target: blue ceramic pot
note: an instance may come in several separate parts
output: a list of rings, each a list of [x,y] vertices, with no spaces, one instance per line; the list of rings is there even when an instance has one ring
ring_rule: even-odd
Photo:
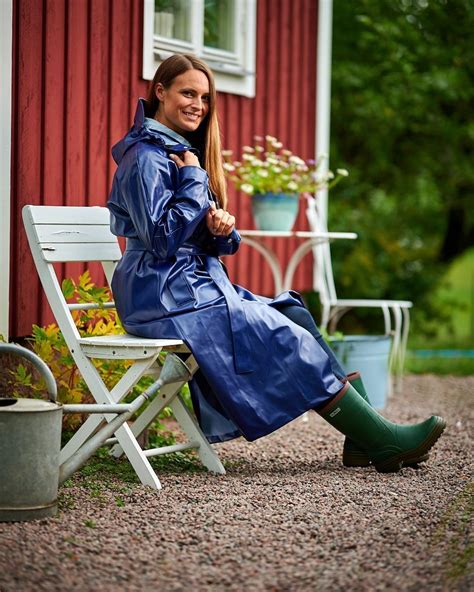
[[[256,227],[260,230],[281,231],[288,231],[292,229],[298,214],[299,203],[298,194],[270,193],[256,194],[252,197],[252,211]]]

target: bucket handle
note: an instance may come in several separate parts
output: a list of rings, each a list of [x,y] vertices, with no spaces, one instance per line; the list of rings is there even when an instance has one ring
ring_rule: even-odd
[[[57,397],[57,386],[53,375],[50,369],[40,357],[30,350],[17,344],[11,343],[0,343],[0,353],[13,354],[27,359],[38,369],[45,380],[50,402],[56,403]]]

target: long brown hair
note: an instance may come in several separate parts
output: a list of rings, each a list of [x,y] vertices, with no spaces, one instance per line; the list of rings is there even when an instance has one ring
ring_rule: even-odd
[[[160,102],[156,94],[156,88],[159,83],[166,89],[170,87],[176,77],[191,69],[199,70],[205,74],[209,83],[209,111],[199,128],[193,134],[189,134],[189,138],[195,147],[199,149],[203,158],[205,168],[208,173],[210,189],[218,200],[221,207],[227,209],[227,195],[226,184],[222,164],[220,134],[216,106],[216,92],[213,74],[207,65],[195,56],[187,54],[169,56],[158,68],[150,85],[147,102],[149,111],[148,115],[154,118],[160,107]]]

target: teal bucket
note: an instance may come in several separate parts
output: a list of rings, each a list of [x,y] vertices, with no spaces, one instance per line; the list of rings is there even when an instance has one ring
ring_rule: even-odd
[[[390,386],[389,361],[391,342],[391,336],[359,336],[352,335],[339,339],[329,339],[330,345],[347,373],[360,371],[370,402],[375,409],[383,409],[386,404]]]
[[[255,194],[252,198],[252,211],[256,227],[260,230],[267,231],[290,231],[295,223],[298,214],[299,204],[298,194],[268,193],[263,194]]]

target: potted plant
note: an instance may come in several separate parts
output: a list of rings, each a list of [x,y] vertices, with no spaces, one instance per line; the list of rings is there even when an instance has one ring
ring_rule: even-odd
[[[241,158],[233,161],[233,153],[230,149],[223,151],[225,173],[238,189],[251,196],[253,214],[257,228],[261,230],[291,230],[298,214],[299,197],[305,193],[313,194],[324,187],[330,188],[339,182],[341,178],[349,174],[345,169],[337,169],[335,176],[331,171],[322,172],[323,155],[316,160],[305,160],[284,148],[282,142],[269,134],[264,137],[255,136],[255,146],[243,146]]]

